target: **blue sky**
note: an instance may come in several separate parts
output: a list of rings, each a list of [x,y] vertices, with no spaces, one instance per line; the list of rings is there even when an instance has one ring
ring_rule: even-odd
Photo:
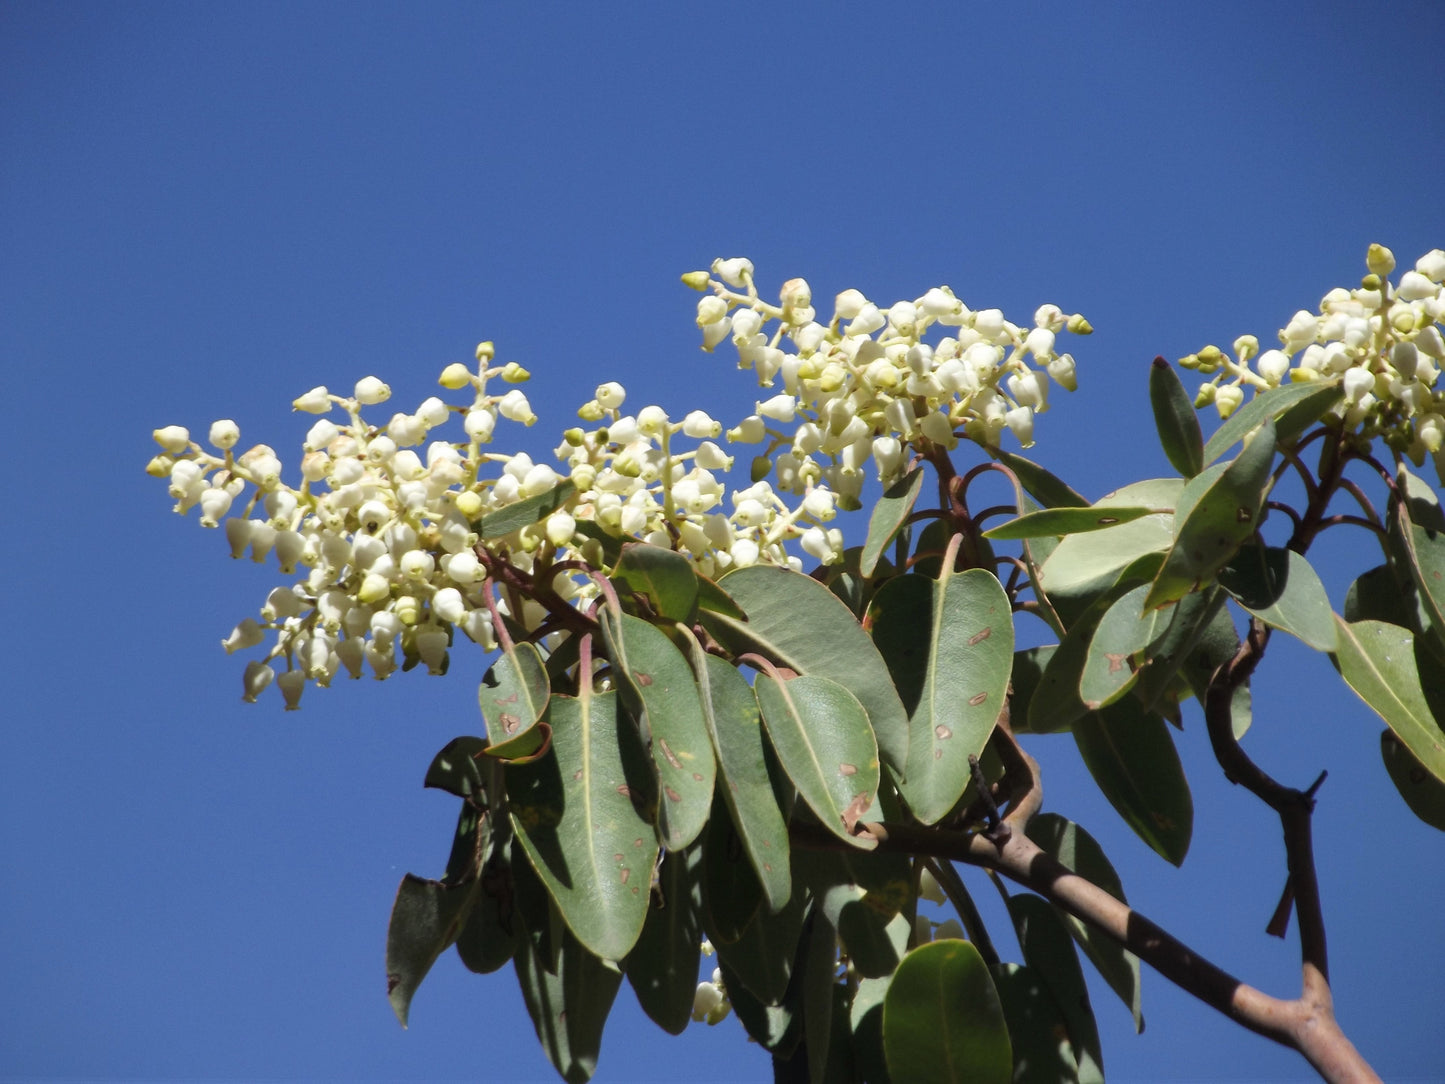
[[[680,273],[731,254],[751,257],[764,284],[804,275],[820,299],[852,286],[885,303],[948,282],[966,302],[1024,319],[1045,300],[1088,315],[1098,332],[1076,349],[1081,389],[1039,420],[1037,456],[1091,496],[1167,469],[1147,419],[1147,362],[1251,331],[1265,339],[1331,286],[1354,283],[1368,242],[1389,244],[1404,263],[1445,242],[1445,108],[1438,93],[1445,10],[1431,0],[1400,0],[1367,16],[1356,4],[958,4],[57,4],[0,2],[0,417],[19,457],[5,472],[4,758],[0,760],[0,972],[6,975],[0,1077],[551,1079],[510,973],[474,977],[448,954],[426,982],[403,1032],[387,1007],[382,959],[387,911],[402,873],[440,874],[454,817],[453,800],[419,786],[430,756],[453,736],[477,731],[475,657],[441,680],[411,674],[309,692],[300,714],[240,703],[240,664],[218,642],[278,581],[273,568],[229,562],[221,537],[171,515],[163,486],[143,474],[153,426],[228,418],[290,459],[309,423],[287,407],[306,388],[382,375],[404,409],[432,393],[437,372],[485,338],[531,369],[540,424],[517,439],[539,455],[601,379],[622,379],[638,400],[741,418],[757,391],[723,354],[702,355]],[[1378,762],[1378,724],[1320,659],[1278,637],[1259,679],[1250,751],[1282,780],[1302,787],[1327,767],[1315,831],[1340,1017],[1386,1078],[1431,1077],[1445,1061],[1441,838],[1409,817]],[[1297,945],[1263,936],[1284,879],[1278,827],[1262,807],[1221,781],[1195,716],[1178,741],[1196,796],[1195,846],[1181,871],[1148,853],[1091,787],[1068,739],[1039,739],[1049,806],[1089,827],[1110,852],[1134,904],[1226,968],[1276,995],[1298,991]],[[1102,983],[1093,988],[1110,1080],[1308,1080],[1302,1059],[1238,1029],[1149,972],[1142,1037]],[[647,1022],[624,989],[604,1045],[598,1081],[770,1079],[768,1062],[734,1021],[672,1039]],[[1377,561],[1358,533],[1324,557],[1357,572]]]

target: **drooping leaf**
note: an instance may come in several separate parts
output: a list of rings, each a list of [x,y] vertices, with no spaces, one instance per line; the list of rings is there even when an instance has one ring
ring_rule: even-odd
[[[638,542],[624,544],[612,575],[614,579],[623,582],[636,593],[647,597],[658,615],[666,619],[689,623],[693,620],[698,602],[699,582],[690,561],[680,553],[661,547]]]
[[[402,1026],[407,1026],[410,1003],[417,989],[434,962],[455,940],[475,897],[476,882],[449,885],[439,881],[423,879],[409,873],[403,877],[393,906],[387,941],[388,998]]]
[[[1229,609],[1223,605],[1222,592],[1210,603],[1206,613],[1210,614],[1185,656],[1179,671],[1196,698],[1203,702],[1211,678],[1217,668],[1236,654],[1240,646],[1240,639]],[[1248,681],[1234,688],[1231,703],[1232,733],[1237,738],[1241,738],[1252,723],[1252,699]],[[1186,607],[1195,596],[1187,596],[1176,608]]]
[[[1203,463],[1207,466],[1263,423],[1289,415],[1289,423],[1285,430],[1276,425],[1275,439],[1290,440],[1326,413],[1343,395],[1339,380],[1283,385],[1260,393],[1233,413],[1208,440],[1203,451]]]
[[[1381,754],[1389,776],[1406,803],[1419,819],[1437,829],[1445,832],[1445,783],[1431,774],[1391,730],[1387,729],[1381,733]]]
[[[900,774],[906,765],[909,730],[908,717],[895,690],[886,664],[857,620],[827,588],[803,574],[774,566],[756,565],[728,573],[719,583],[749,616],[745,623],[720,614],[702,613],[703,625],[725,646],[736,653],[755,651],[798,673],[819,675],[844,685],[864,707],[883,759]]]
[[[594,1073],[606,1021],[623,977],[616,965],[595,957],[574,935],[564,929],[555,971],[547,969],[545,957],[533,947],[530,937],[519,938],[515,965],[524,1000],[532,1019],[537,1037],[553,1066],[568,1084],[585,1084]]]
[[[457,797],[481,799],[487,789],[487,770],[476,758],[488,747],[487,739],[469,736],[455,738],[435,756],[425,776],[423,787],[440,789]]]
[[[1097,531],[1127,523],[1151,514],[1159,514],[1159,509],[1139,506],[1131,507],[1110,507],[1105,510],[1093,508],[1068,508],[1044,509],[1024,515],[985,532],[985,537],[996,540],[1007,540],[1076,534]]]
[[[1186,478],[1191,478],[1203,468],[1203,442],[1199,421],[1192,402],[1173,367],[1160,356],[1151,365],[1149,385],[1150,400],[1161,445],[1172,466]]]
[[[1058,649],[1058,645],[1046,645],[1014,651],[1011,676],[1010,719],[1011,727],[1015,733],[1052,733],[1061,732],[1068,729],[1068,724],[1054,729],[1036,729],[1031,709],[1033,695],[1052,656]],[[1044,726],[1053,721],[1040,718],[1038,722]]]
[[[658,826],[662,844],[668,851],[679,851],[695,840],[708,816],[717,769],[696,678],[686,658],[659,627],[626,613],[618,615],[603,607],[599,617],[605,647],[617,677],[621,700],[647,737],[660,788]]]
[[[643,925],[648,907],[650,879],[659,849],[654,831],[636,809],[631,796],[638,766],[626,767],[618,726],[616,693],[594,693],[585,687],[577,698],[553,695],[547,713],[553,729],[552,754],[530,764],[508,765],[506,774],[512,824],[530,862],[574,934],[594,955],[618,961],[629,953]]]
[[[1323,584],[1306,559],[1292,550],[1247,544],[1219,574],[1219,582],[1241,606],[1270,626],[1289,633],[1317,651],[1332,652],[1336,645],[1336,635],[1331,605]]]
[[[805,1040],[800,1049],[806,1050],[809,1084],[823,1084],[830,1079],[827,1075],[830,1060],[838,1060],[837,1055],[830,1057],[832,1038],[838,950],[838,933],[816,905],[810,911],[802,942],[803,961],[796,979],[801,981]]]
[[[541,520],[560,508],[576,494],[576,486],[571,480],[564,480],[551,490],[518,501],[483,515],[477,523],[478,534],[483,540],[501,538]]]
[[[1143,602],[1149,590],[1149,585],[1141,585],[1120,596],[1101,617],[1089,641],[1079,681],[1079,695],[1085,708],[1092,711],[1117,699],[1133,685],[1142,662],[1141,655],[1166,629],[1172,613],[1143,612]]]
[[[1030,892],[1009,896],[1007,903],[1026,963],[1045,985],[1063,1016],[1078,1068],[1078,1081],[1102,1084],[1104,1079],[1101,1045],[1083,974],[1068,931],[1055,909],[1042,898]]]
[[[1065,483],[1039,465],[1017,454],[1001,451],[993,453],[997,461],[1010,469],[1023,487],[1045,508],[1086,507],[1090,503]]]
[[[909,953],[896,971],[885,995],[883,1014],[883,1040],[890,1078],[912,1084],[1005,1084],[1011,1081],[1013,1061],[1007,1026],[992,977],[972,942],[946,938],[920,946]]]
[[[1405,629],[1382,622],[1369,620],[1350,623],[1338,618],[1339,639],[1336,663],[1345,681],[1380,716],[1425,769],[1437,780],[1445,780],[1445,734],[1432,712],[1421,685],[1413,634]]]
[[[893,578],[877,593],[870,611],[870,627],[910,717],[910,750],[902,790],[912,812],[924,824],[935,824],[957,803],[970,779],[969,756],[980,756],[1003,708],[1012,661],[1013,625],[1008,598],[994,574],[977,568],[957,573],[943,572],[938,579],[913,574]]]
[[[880,774],[878,751],[866,714],[855,696],[838,683],[813,672],[784,682],[764,673],[755,679],[754,689],[768,734],[780,763],[803,799],[827,829],[851,844],[865,849],[877,846],[873,837],[853,835],[855,825],[877,797]]]
[[[1012,1084],[1078,1084],[1078,1067],[1064,1017],[1040,976],[1031,967],[1013,963],[1003,963],[990,968],[1008,1027],[1014,1061]]]
[[[1180,496],[1174,518],[1174,541],[1144,605],[1150,610],[1179,599],[1210,581],[1259,528],[1275,455],[1275,430],[1272,422],[1268,421],[1247,438],[1241,454],[1225,466],[1208,468],[1189,481]]]
[[[544,662],[535,644],[523,641],[504,649],[479,686],[478,700],[490,741],[487,754],[503,759],[525,757],[537,751],[543,739],[536,726],[543,716],[550,696],[550,685]]]
[[[755,996],[720,955],[720,967],[732,1007],[750,1039],[772,1053],[776,1059],[789,1059],[798,1046],[803,1035],[803,1017],[800,998],[786,995],[780,1002],[768,1002]]]
[[[891,975],[904,955],[912,926],[904,909],[912,900],[912,865],[907,856],[900,853],[804,850],[797,852],[798,877],[802,877],[820,912],[845,946],[853,971],[864,978]]]
[[[710,941],[717,945],[737,942],[763,903],[764,892],[736,826],[721,796],[715,795],[713,812],[703,833],[702,846],[703,922]]]
[[[859,571],[864,578],[872,577],[880,558],[910,515],[923,484],[924,472],[921,468],[915,468],[888,489],[874,506],[870,519],[868,534],[859,559]]]
[[[720,769],[717,788],[737,829],[737,837],[756,874],[771,912],[780,909],[792,894],[788,834],[768,774],[761,717],[753,690],[737,669],[719,657],[700,653],[701,660],[694,654],[693,667],[701,666],[708,685],[706,718],[717,754]]]
[[[1145,843],[1172,864],[1181,865],[1187,852],[1192,832],[1193,807],[1188,785],[1166,724],[1158,715],[1146,714],[1134,699],[1127,697],[1097,712],[1089,714],[1074,723],[1073,733],[1085,763],[1102,793]]]
[[[664,855],[652,903],[640,936],[623,966],[626,976],[646,1014],[669,1034],[680,1035],[690,1022],[693,996],[696,988],[701,950],[701,849],[694,847],[685,852]]]
[[[465,966],[473,972],[486,974],[498,970],[513,958],[518,934],[519,920],[516,914],[517,903],[510,859],[513,836],[509,820],[503,818],[494,820],[491,841],[486,850],[478,879],[477,893],[472,907],[456,939],[456,951]]]
[[[892,977],[891,972],[887,977],[859,979],[849,1012],[849,1023],[852,1033],[852,1049],[855,1065],[859,1074],[869,1084],[892,1084],[885,1056],[882,1025],[884,1002]]]
[[[1040,573],[1041,585],[1055,601],[1067,596],[1096,589],[1099,583],[1112,583],[1118,573],[1144,555],[1166,553],[1174,539],[1172,516],[1158,513],[1095,532],[1066,536],[1043,563]],[[1116,507],[1174,508],[1184,485],[1180,478],[1147,480],[1124,487],[1096,502],[1093,508],[1100,510]]]
[[[807,904],[802,894],[797,892],[782,910],[774,914],[760,908],[737,940],[715,944],[718,957],[748,990],[763,1003],[777,1003],[783,1000],[799,959],[800,939],[803,933]]]
[[[1031,819],[1026,830],[1029,838],[1066,867],[1123,902],[1127,902],[1118,875],[1098,844],[1083,828],[1054,813],[1042,813]],[[1060,910],[1059,915],[1077,943],[1132,1014],[1137,1033],[1142,1031],[1140,966],[1138,958],[1114,941],[1072,915]]]

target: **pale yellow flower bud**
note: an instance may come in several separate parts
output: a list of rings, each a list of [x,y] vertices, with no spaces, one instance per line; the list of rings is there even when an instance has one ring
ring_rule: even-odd
[[[1371,243],[1367,251],[1367,266],[1372,273],[1383,277],[1391,273],[1396,265],[1395,258],[1391,250],[1382,245]]]
[[[706,271],[692,271],[681,275],[681,281],[689,288],[699,292],[707,291],[711,275]]]
[[[468,367],[461,363],[452,363],[445,367],[440,375],[438,383],[442,386],[452,390],[457,390],[469,385],[472,380],[472,374]]]

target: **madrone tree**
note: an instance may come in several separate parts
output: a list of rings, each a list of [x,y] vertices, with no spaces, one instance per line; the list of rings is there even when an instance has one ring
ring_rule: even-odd
[[[442,675],[454,650],[496,653],[479,690],[481,720],[435,755],[424,780],[461,800],[446,874],[402,879],[387,934],[387,991],[400,1019],[433,961],[450,946],[478,973],[513,966],[540,1042],[565,1080],[591,1076],[609,1010],[625,978],[648,1015],[669,1032],[735,1015],[786,1081],[1101,1081],[1099,1038],[1083,992],[1081,953],[1139,1019],[1139,961],[1249,1029],[1296,1049],[1329,1081],[1376,1079],[1334,1019],[1310,821],[1319,780],[1277,780],[1246,751],[1251,677],[1280,633],[1329,655],[1344,682],[1383,718],[1383,765],[1415,814],[1445,829],[1445,515],[1416,468],[1445,466],[1444,252],[1434,249],[1396,279],[1392,253],[1372,245],[1365,278],[1291,317],[1271,350],[1249,335],[1179,362],[1207,378],[1192,402],[1173,367],[1157,358],[1148,376],[1158,437],[1178,477],[1139,480],[1093,503],[1004,442],[1028,446],[1052,385],[1074,389],[1075,364],[1058,339],[1091,331],[1086,319],[1044,304],[1023,327],[994,309],[970,310],[944,286],[883,309],[849,289],[823,323],[801,278],[767,302],[743,258],[688,274],[706,351],[729,340],[771,396],[730,430],[700,409],[676,421],[654,404],[631,411],[622,385],[602,383],[555,449],[559,467],[491,450],[498,422],[534,423],[519,364],[496,365],[490,342],[439,378],[460,403],[430,397],[413,412],[366,418],[391,392],[369,376],[347,396],[316,387],[293,404],[314,415],[293,487],[271,447],[239,452],[238,426],[216,421],[206,449],[180,427],[160,428],[151,472],[231,546],[294,577],[225,640],[226,650],[263,649],[244,669],[247,701],[273,683],[293,709],[307,684],[422,667]],[[1297,914],[1302,981],[1296,998],[1273,997],[1224,972],[1134,909],[1097,841],[1046,803],[1033,735],[1070,731],[1097,785],[1131,828],[1166,861],[1180,864],[1191,839],[1191,795],[1169,732],[1198,703],[1220,769],[1277,815],[1288,862],[1274,933]],[[1308,558],[1321,531],[1348,523],[1379,543],[1336,611]],[[1023,960],[1002,959],[956,867],[983,868],[1004,897]],[[831,525],[839,509],[858,509],[868,474],[883,485],[857,546]],[[935,924],[917,912],[920,897],[949,901],[957,917]],[[1047,645],[1016,650],[1015,622],[1032,622]],[[1194,409],[1212,406],[1223,422],[1206,442]],[[717,953],[711,980],[698,984],[701,952]],[[726,478],[741,450],[747,485]],[[986,481],[1006,499],[980,508]]]

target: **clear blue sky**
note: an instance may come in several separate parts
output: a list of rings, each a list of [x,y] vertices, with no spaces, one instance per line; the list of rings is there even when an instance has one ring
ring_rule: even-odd
[[[446,680],[411,674],[309,692],[300,714],[240,703],[240,665],[218,642],[278,581],[274,569],[229,562],[221,537],[171,515],[163,486],[143,474],[153,426],[230,417],[293,464],[308,420],[286,408],[306,388],[380,374],[407,410],[483,337],[533,370],[539,453],[599,380],[616,378],[677,414],[695,405],[737,419],[756,392],[724,355],[701,355],[681,274],[718,256],[749,255],[765,284],[805,275],[820,299],[853,285],[883,303],[948,282],[967,303],[1025,318],[1044,300],[1089,315],[1098,332],[1076,349],[1081,389],[1039,420],[1037,455],[1091,495],[1166,469],[1146,416],[1146,363],[1251,331],[1266,340],[1299,308],[1360,275],[1368,242],[1389,244],[1404,263],[1445,242],[1445,99],[1439,90],[1445,11],[1436,0],[1359,4],[626,4],[4,3],[0,4],[0,412],[13,455],[4,473],[0,798],[0,1077],[551,1079],[510,972],[474,977],[448,954],[416,998],[409,1032],[391,1018],[382,963],[387,912],[402,873],[440,874],[454,817],[454,800],[419,786],[430,756],[453,736],[479,730],[473,691],[483,660],[461,659]],[[1303,786],[1328,767],[1315,832],[1343,1026],[1388,1079],[1437,1077],[1445,1063],[1442,838],[1409,817],[1378,764],[1378,724],[1321,660],[1276,638],[1248,748],[1285,782]],[[1220,780],[1195,715],[1179,739],[1198,810],[1194,848],[1181,871],[1152,856],[1090,787],[1068,739],[1040,739],[1048,803],[1104,840],[1134,904],[1224,966],[1273,994],[1298,991],[1297,946],[1262,934],[1284,881],[1278,826],[1260,805]],[[1309,1079],[1303,1060],[1239,1030],[1148,972],[1142,1037],[1102,983],[1093,988],[1111,1081]],[[672,1039],[648,1023],[623,989],[604,1046],[597,1080],[769,1080],[768,1061],[734,1021]],[[1358,533],[1330,551],[1343,569],[1377,562]]]

